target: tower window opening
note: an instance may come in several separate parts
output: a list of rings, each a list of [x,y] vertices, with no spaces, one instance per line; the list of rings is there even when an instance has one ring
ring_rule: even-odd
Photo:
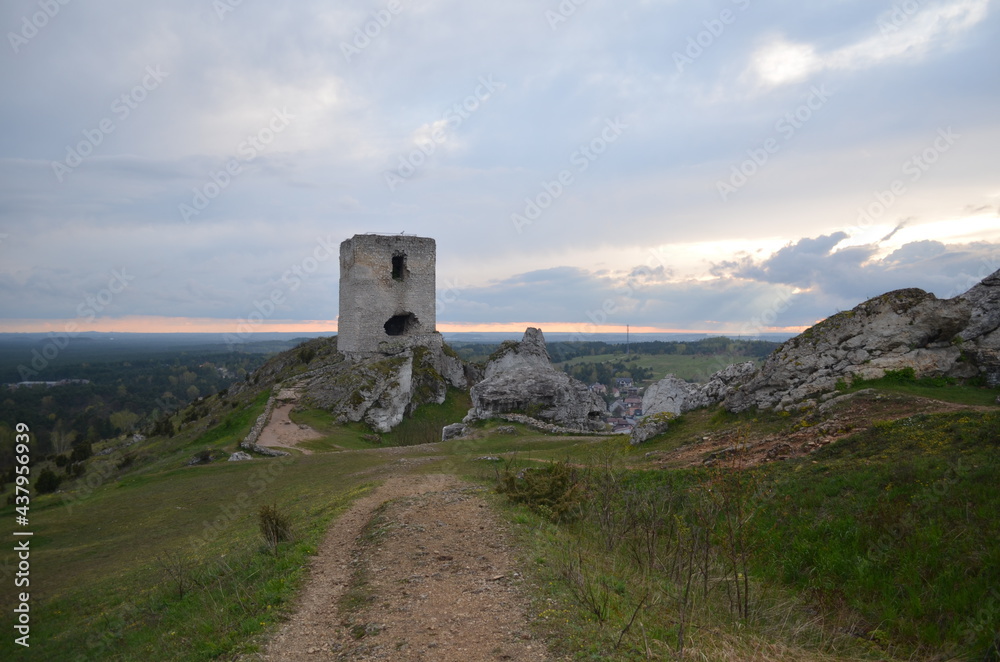
[[[391,260],[392,268],[392,280],[401,281],[405,280],[406,266],[406,254],[398,254],[393,256]]]
[[[405,336],[415,331],[419,323],[415,315],[411,313],[400,314],[392,317],[384,324],[384,328],[387,335],[392,336]]]

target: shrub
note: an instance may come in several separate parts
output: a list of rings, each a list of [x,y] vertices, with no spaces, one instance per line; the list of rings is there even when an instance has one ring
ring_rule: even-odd
[[[92,456],[92,448],[90,443],[85,443],[85,442],[74,446],[69,460],[74,463],[83,461]]]
[[[312,361],[316,354],[316,350],[311,347],[303,347],[299,349],[297,354],[300,361],[305,364],[308,364]]]
[[[39,494],[48,494],[56,491],[61,483],[61,477],[57,476],[51,469],[47,468],[40,473],[35,485],[36,489]]]
[[[286,515],[278,511],[276,505],[260,505],[258,512],[258,518],[260,530],[268,547],[272,553],[276,553],[278,544],[292,539],[290,519]]]
[[[506,467],[499,477],[498,492],[505,495],[511,502],[524,504],[555,522],[575,520],[580,514],[584,501],[583,484],[577,470],[564,462],[559,462],[536,468],[527,468],[517,472],[510,466]]]

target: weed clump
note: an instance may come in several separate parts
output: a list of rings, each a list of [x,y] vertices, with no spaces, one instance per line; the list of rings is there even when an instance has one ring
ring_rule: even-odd
[[[509,465],[502,470],[499,476],[497,491],[513,502],[523,504],[554,522],[568,522],[577,519],[581,513],[584,502],[583,482],[578,470],[563,462],[546,465],[542,467],[527,468],[516,471]]]
[[[258,518],[260,530],[265,542],[272,553],[276,553],[278,543],[292,540],[291,523],[288,516],[278,511],[277,506],[264,504],[258,510]]]

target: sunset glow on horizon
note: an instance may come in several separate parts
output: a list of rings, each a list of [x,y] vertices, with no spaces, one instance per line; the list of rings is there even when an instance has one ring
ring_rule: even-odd
[[[256,324],[248,324],[246,320],[235,320],[204,318],[162,317],[134,316],[125,318],[98,318],[89,323],[78,320],[3,320],[0,324],[0,333],[28,333],[77,334],[90,332],[111,333],[200,333],[250,336],[255,333],[278,333],[337,334],[337,322],[332,320],[309,320],[305,321],[277,320]],[[603,334],[624,334],[627,330],[625,325],[534,321],[485,324],[445,322],[437,324],[437,331],[443,333],[523,333],[526,328],[534,327],[550,333]],[[645,326],[632,326],[627,329],[631,334],[685,334],[740,335],[740,329],[723,325],[718,328],[704,329],[691,329]],[[759,329],[759,333],[794,334],[801,333],[807,326],[790,327],[770,327]]]

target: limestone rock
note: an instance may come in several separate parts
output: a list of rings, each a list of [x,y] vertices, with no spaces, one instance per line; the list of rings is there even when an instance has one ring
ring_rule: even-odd
[[[302,406],[323,409],[330,412],[341,422],[365,422],[381,433],[387,433],[423,404],[444,402],[449,387],[466,390],[478,375],[475,369],[469,368],[445,345],[440,334],[431,333],[404,339],[391,352],[346,356],[337,349],[338,338],[315,339],[271,359],[244,382],[231,388],[233,396],[247,389],[271,388],[275,395],[268,404],[268,409],[253,430],[260,431],[275,400],[290,399],[299,402]],[[309,357],[304,366],[303,356]]]
[[[958,335],[965,341],[978,341],[996,350],[1000,341],[1000,335],[997,331],[1000,327],[1000,270],[988,277],[959,297],[971,306],[968,325]]]
[[[732,364],[712,375],[701,390],[702,395],[712,404],[722,401],[734,391],[750,380],[756,372],[757,368],[755,362],[749,361],[744,363]]]
[[[702,392],[702,386],[684,381],[672,375],[668,376],[656,383],[649,386],[645,391],[642,401],[642,409],[646,416],[662,413],[669,413],[677,415],[709,404],[709,400]]]
[[[248,453],[244,451],[238,451],[229,455],[228,461],[232,462],[239,461],[244,461],[253,460],[252,456]]]
[[[467,432],[468,428],[464,423],[457,423],[446,426],[442,429],[442,441],[448,441],[462,436]]]
[[[702,384],[689,383],[671,375],[648,387],[643,396],[643,411],[646,417],[664,413],[678,415],[698,408],[717,404],[754,375],[756,368],[753,362],[731,365],[712,375],[706,383]]]
[[[379,433],[388,433],[421,404],[444,403],[449,386],[462,389],[469,388],[464,366],[460,359],[447,353],[440,335],[434,334],[424,338],[420,344],[402,347],[398,353],[369,355],[349,360],[345,358],[296,379],[296,389],[302,393],[301,400],[304,404],[333,412],[340,420],[354,422],[364,421]]]
[[[630,444],[635,445],[643,443],[662,433],[667,431],[671,422],[676,418],[676,414],[671,412],[664,411],[653,415],[644,416],[642,420],[633,429],[630,436]]]
[[[856,376],[867,379],[879,378],[888,371],[912,368],[917,378],[946,376],[961,379],[982,377],[992,385],[1000,382],[1000,271],[990,276],[961,296],[943,300],[919,289],[896,290],[869,300],[849,311],[838,313],[783,344],[751,379],[726,397],[725,406],[732,411],[742,411],[753,407],[783,410],[833,391],[840,380],[849,381]]]
[[[590,391],[585,384],[556,369],[552,365],[541,330],[528,327],[521,342],[506,341],[491,357],[486,367],[483,380],[476,384],[471,391],[473,410],[468,418],[488,418],[501,414],[516,412],[526,413],[536,418],[563,426],[580,429],[603,429],[601,418],[606,412],[606,405],[602,398]]]

